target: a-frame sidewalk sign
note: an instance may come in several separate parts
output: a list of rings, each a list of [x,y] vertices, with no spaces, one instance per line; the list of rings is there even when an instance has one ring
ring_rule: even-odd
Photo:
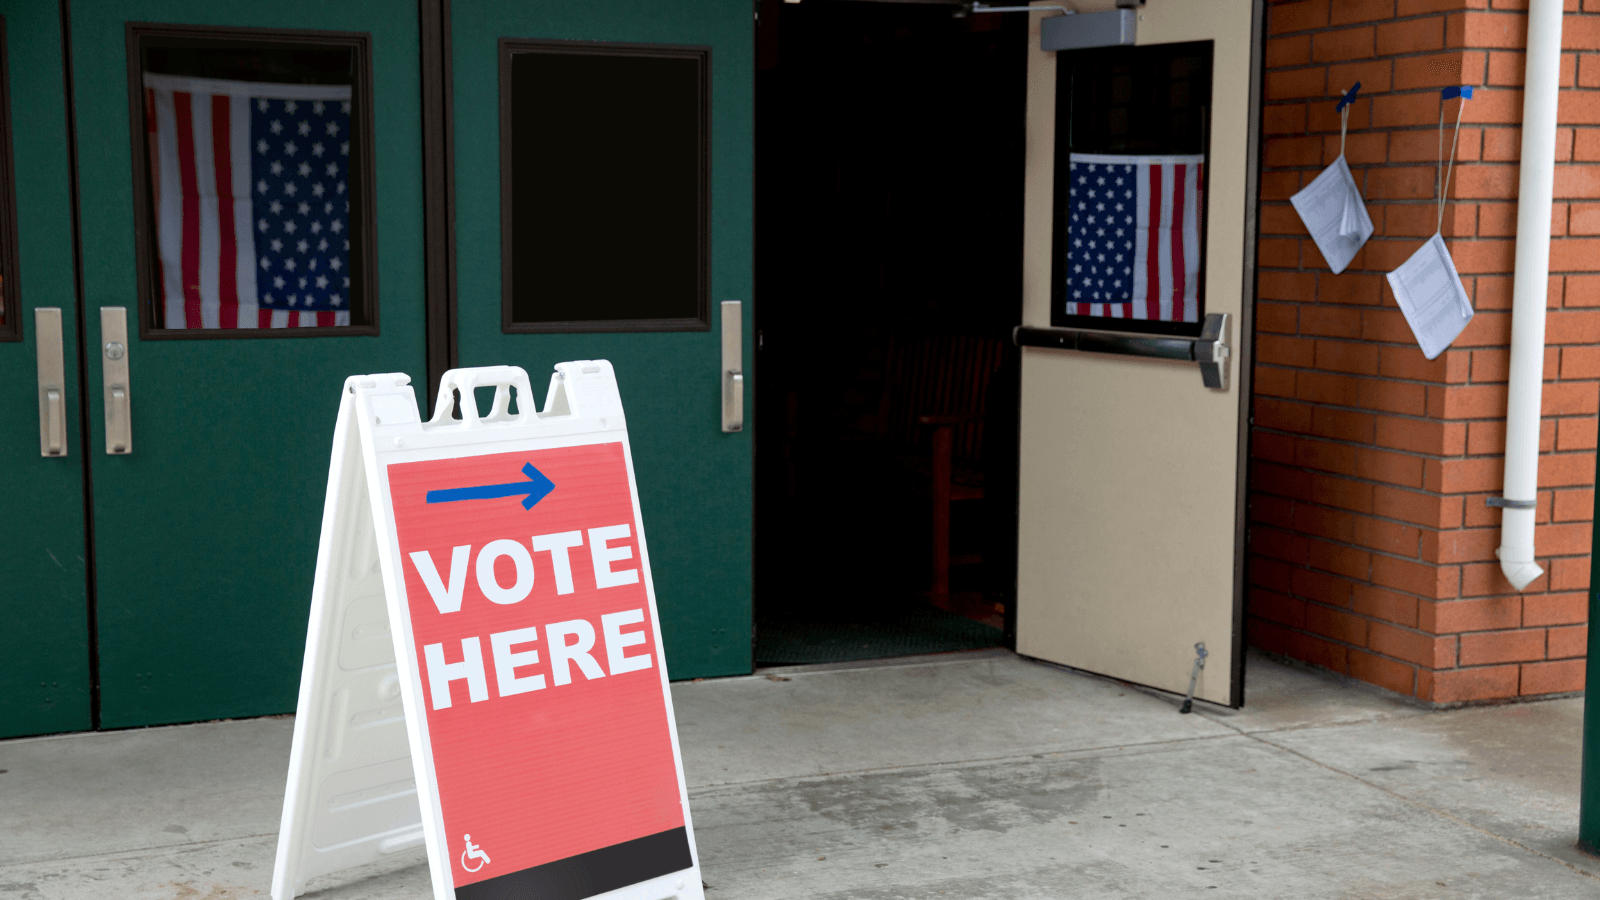
[[[623,408],[611,364],[599,360],[559,363],[538,412],[526,372],[513,366],[452,370],[444,375],[433,418],[422,423],[408,375],[380,374],[347,379],[336,425],[272,893],[274,900],[291,900],[310,880],[425,843],[435,899],[704,900]],[[480,417],[473,391],[493,387],[492,411]]]

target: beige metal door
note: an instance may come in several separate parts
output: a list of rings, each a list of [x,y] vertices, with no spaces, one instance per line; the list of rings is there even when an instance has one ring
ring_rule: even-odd
[[[1242,488],[1251,323],[1260,14],[1256,0],[1151,0],[1137,11],[1136,46],[1211,41],[1212,69],[1201,224],[1199,283],[1205,312],[1230,314],[1227,388],[1207,389],[1194,362],[1024,346],[1022,371],[1017,650],[1026,655],[1174,692],[1186,691],[1198,641],[1211,655],[1195,695],[1234,707],[1242,703]],[[1034,13],[1028,75],[1023,327],[1050,328],[1053,304],[1062,301],[1052,268],[1060,269],[1056,177],[1067,177],[1057,155],[1057,53],[1040,50],[1041,22],[1056,13]],[[1113,8],[1113,0],[1076,2],[1080,13]],[[1099,327],[1119,331],[1117,323],[1106,319]]]

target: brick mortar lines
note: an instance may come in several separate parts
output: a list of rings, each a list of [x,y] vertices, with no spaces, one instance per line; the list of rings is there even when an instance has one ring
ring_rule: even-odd
[[[1317,534],[1285,528],[1264,522],[1253,522],[1252,528],[1259,527],[1276,534],[1301,537],[1352,550],[1374,557],[1380,557],[1430,568],[1441,569],[1492,562],[1492,559],[1476,559],[1447,563],[1435,563],[1417,556],[1404,556],[1381,548]],[[1368,574],[1361,576],[1318,566],[1315,562],[1286,559],[1265,550],[1251,548],[1251,553],[1292,566],[1333,575],[1359,585],[1367,585],[1412,596],[1433,603],[1442,603],[1502,596],[1527,596],[1523,594],[1506,594],[1463,595],[1458,586],[1454,596],[1430,596],[1375,581],[1371,573],[1371,562],[1367,563]],[[1461,632],[1456,631],[1426,632],[1440,637]],[[1569,558],[1573,555],[1539,557],[1547,562],[1559,558]],[[1538,596],[1559,592],[1543,591],[1533,595]],[[1314,600],[1291,593],[1299,599]],[[1392,620],[1382,620],[1396,625]],[[1340,512],[1350,511],[1331,508]]]
[[[1267,463],[1312,473],[1332,475],[1355,483],[1405,490],[1435,498],[1468,497],[1495,493],[1481,488],[1469,488],[1457,490],[1433,490],[1427,486],[1382,479],[1339,470],[1285,461],[1257,455],[1253,457]],[[1367,449],[1424,461],[1439,461],[1498,459],[1504,455],[1500,452],[1450,455],[1435,455],[1391,448],[1381,445],[1261,427],[1255,427],[1254,432],[1344,447]],[[1463,524],[1459,526],[1430,525],[1399,519],[1395,521],[1440,532],[1489,527],[1498,527],[1498,523]],[[1579,484],[1539,486],[1537,494],[1593,490],[1593,481]],[[1591,450],[1541,451],[1541,459],[1593,456],[1596,451]],[[1503,422],[1503,419],[1435,420],[1417,418],[1416,421],[1449,421],[1470,424],[1474,422]],[[1559,524],[1589,521],[1585,519],[1551,519],[1537,524]],[[1578,415],[1551,421],[1592,419],[1590,415]],[[1321,406],[1339,409],[1351,408],[1306,402],[1306,406]],[[1381,516],[1377,512],[1364,515]],[[1555,554],[1565,556],[1579,554]]]
[[[1354,585],[1366,585],[1406,595],[1431,603],[1448,603],[1463,600],[1475,600],[1499,597],[1545,596],[1572,592],[1550,589],[1530,594],[1465,594],[1458,585],[1454,596],[1432,596],[1374,581],[1369,562],[1367,575],[1359,576],[1319,566],[1314,562],[1289,559],[1252,545],[1249,552],[1255,555],[1309,571],[1325,573],[1350,582]],[[1251,523],[1252,530],[1260,529],[1274,534],[1302,537],[1366,554],[1437,569],[1493,563],[1495,558],[1477,558],[1454,562],[1436,563],[1418,556],[1404,556],[1395,552],[1326,535],[1296,530],[1267,522],[1256,520]],[[1579,558],[1582,554],[1541,555],[1547,570],[1551,561],[1564,558]],[[1351,510],[1312,503],[1318,509],[1350,514]],[[1439,637],[1463,633],[1455,630],[1424,632]],[[1401,525],[1422,530],[1426,527],[1400,521]],[[1288,596],[1310,601],[1316,599],[1295,594],[1291,591]],[[1379,617],[1381,621],[1399,626],[1404,624]],[[1548,627],[1519,624],[1517,628]],[[1462,529],[1484,531],[1496,529],[1490,528]],[[1506,629],[1478,629],[1489,631]],[[1260,587],[1272,589],[1269,584]]]
[[[1486,495],[1482,483],[1446,490],[1430,490],[1426,466],[1500,459],[1501,453],[1476,440],[1476,430],[1503,424],[1503,416],[1461,415],[1475,410],[1446,410],[1441,404],[1477,389],[1503,387],[1505,383],[1493,354],[1506,352],[1505,324],[1488,319],[1472,345],[1455,351],[1466,358],[1448,361],[1437,368],[1435,377],[1397,377],[1384,371],[1384,350],[1415,349],[1409,343],[1352,336],[1333,330],[1343,326],[1367,333],[1369,328],[1381,331],[1385,323],[1369,321],[1374,311],[1399,315],[1380,280],[1375,303],[1339,303],[1322,300],[1325,291],[1367,290],[1373,285],[1349,284],[1335,286],[1325,283],[1320,260],[1302,229],[1281,229],[1264,221],[1261,236],[1263,245],[1276,240],[1277,263],[1294,260],[1294,265],[1261,265],[1259,274],[1280,273],[1314,279],[1303,285],[1283,284],[1284,297],[1268,299],[1264,290],[1260,305],[1285,317],[1260,333],[1302,343],[1285,345],[1282,351],[1309,354],[1308,359],[1256,363],[1258,372],[1279,374],[1268,379],[1278,394],[1260,393],[1257,398],[1281,405],[1273,413],[1309,416],[1314,409],[1327,409],[1345,415],[1369,417],[1369,421],[1413,422],[1446,429],[1436,437],[1449,443],[1440,450],[1461,448],[1455,453],[1433,453],[1392,444],[1405,438],[1395,434],[1387,444],[1377,435],[1362,439],[1327,434],[1339,430],[1335,422],[1323,423],[1324,433],[1317,433],[1308,417],[1299,431],[1253,424],[1253,433],[1274,436],[1287,446],[1274,449],[1278,456],[1255,457],[1297,477],[1334,479],[1373,491],[1381,488],[1425,497],[1435,504],[1457,502],[1455,509],[1440,508],[1450,526],[1409,521],[1390,514],[1396,510],[1355,499],[1356,508],[1335,505],[1311,492],[1309,485],[1297,495],[1275,492],[1294,483],[1252,484],[1251,532],[1285,539],[1268,547],[1251,546],[1252,557],[1270,562],[1269,578],[1252,580],[1252,596],[1274,595],[1298,605],[1298,627],[1292,606],[1286,618],[1285,607],[1252,605],[1252,624],[1259,622],[1285,634],[1296,634],[1336,653],[1332,657],[1312,648],[1345,673],[1364,668],[1369,679],[1393,688],[1407,681],[1410,694],[1445,698],[1444,702],[1552,689],[1548,684],[1529,686],[1527,666],[1573,661],[1574,657],[1550,655],[1574,651],[1572,641],[1556,647],[1557,635],[1583,626],[1560,619],[1552,606],[1542,606],[1537,618],[1532,605],[1545,597],[1552,603],[1580,595],[1564,583],[1556,587],[1554,560],[1578,558],[1581,554],[1553,554],[1540,558],[1552,571],[1541,594],[1495,594],[1492,583],[1467,584],[1467,570],[1492,564],[1492,557],[1471,556],[1445,563],[1424,559],[1428,542],[1453,534],[1481,534],[1495,531],[1498,523],[1475,521],[1465,504]],[[1294,8],[1319,12],[1324,19],[1315,27],[1270,32],[1269,43],[1280,38],[1300,38],[1303,45],[1289,48],[1292,53],[1305,55],[1306,61],[1269,67],[1269,76],[1282,72],[1323,71],[1323,95],[1286,96],[1266,102],[1268,142],[1301,139],[1300,145],[1283,151],[1301,154],[1302,162],[1280,157],[1284,165],[1263,166],[1263,175],[1293,175],[1294,187],[1279,180],[1272,190],[1263,189],[1262,209],[1287,208],[1286,195],[1326,165],[1335,150],[1330,143],[1338,128],[1312,107],[1332,103],[1328,77],[1340,78],[1339,70],[1379,72],[1377,97],[1407,97],[1431,94],[1440,85],[1395,86],[1405,60],[1461,59],[1469,75],[1461,80],[1477,82],[1502,95],[1500,115],[1475,116],[1462,122],[1463,146],[1457,149],[1456,170],[1507,172],[1519,164],[1507,152],[1518,124],[1503,95],[1521,91],[1522,85],[1507,83],[1504,54],[1522,55],[1522,48],[1473,46],[1472,29],[1483,27],[1483,20],[1469,21],[1458,11],[1437,10],[1406,16],[1390,16],[1359,22],[1332,24],[1327,8],[1313,3]],[[1374,235],[1374,244],[1421,243],[1425,235],[1406,235],[1402,223],[1389,221],[1389,207],[1433,208],[1438,202],[1437,196],[1382,196],[1381,185],[1372,184],[1371,174],[1382,170],[1433,170],[1437,162],[1396,157],[1395,136],[1423,134],[1436,131],[1437,123],[1374,125],[1380,118],[1371,94],[1353,121],[1352,138],[1381,134],[1382,158],[1352,163],[1367,192],[1378,193],[1373,202],[1380,205],[1378,226],[1388,234]],[[1509,246],[1515,229],[1501,225],[1507,233],[1495,233],[1491,210],[1503,214],[1514,209],[1515,196],[1506,196],[1504,186],[1480,185],[1469,188],[1453,177],[1448,196],[1446,236],[1453,242]],[[1303,443],[1338,448],[1350,454],[1371,451],[1410,461],[1425,467],[1419,484],[1404,473],[1394,480],[1355,474],[1360,470],[1334,459],[1325,469],[1305,464],[1295,449]],[[1552,445],[1542,458],[1573,458],[1592,463],[1596,449],[1583,443],[1594,440],[1580,432],[1574,435],[1575,446],[1561,449],[1566,421],[1593,422],[1593,401],[1578,397],[1579,412],[1559,408],[1549,415]],[[1476,262],[1486,268],[1466,271],[1476,304],[1490,301],[1482,292],[1491,289],[1496,305],[1479,308],[1503,320],[1509,313],[1507,292],[1509,263],[1490,256]],[[1463,601],[1470,604],[1501,603],[1514,607],[1515,619],[1497,627],[1463,621],[1426,630],[1420,617],[1438,615],[1444,605]],[[1390,559],[1434,572],[1455,571],[1438,590],[1427,595],[1376,581],[1373,560]],[[1415,537],[1416,551],[1363,544],[1336,535],[1341,517],[1348,522],[1378,522],[1405,529],[1402,538]],[[1420,23],[1432,23],[1434,47],[1380,55],[1375,52],[1384,26]],[[1584,483],[1541,486],[1541,526],[1589,527],[1588,519],[1557,518],[1557,496],[1594,490],[1592,479]],[[1495,654],[1463,665],[1464,646],[1471,644],[1473,636],[1510,635],[1527,643],[1519,652]],[[1384,626],[1425,644],[1427,652],[1410,653],[1418,662],[1372,649],[1374,631]],[[1582,385],[1595,383],[1595,379],[1565,374],[1567,349],[1594,346],[1596,339],[1548,345],[1555,351],[1546,385]],[[1557,240],[1586,237],[1573,229],[1586,197],[1581,190],[1558,200]],[[1571,305],[1578,285],[1564,276],[1593,277],[1593,271],[1577,270],[1552,271],[1563,302],[1554,312],[1597,311],[1593,308]],[[1581,121],[1562,123],[1563,159],[1569,169],[1589,169],[1579,152]],[[1375,347],[1376,361],[1352,366],[1353,359],[1331,359],[1328,366],[1315,355],[1319,347]],[[1312,544],[1351,551],[1349,572],[1363,572],[1359,577],[1318,566],[1337,561],[1306,556]],[[1562,89],[1564,97],[1596,93],[1582,83],[1589,71],[1582,48],[1575,48],[1571,67],[1572,85]],[[1498,684],[1486,690],[1447,684],[1436,673],[1492,673]],[[1381,407],[1384,398],[1374,396],[1372,405],[1363,405],[1370,381],[1404,385],[1408,394]],[[1357,47],[1330,51],[1315,40],[1318,34],[1355,34]],[[1352,270],[1369,278],[1380,275],[1385,260],[1375,261],[1362,257],[1356,265],[1372,267]],[[1320,518],[1296,528],[1292,516],[1302,508],[1337,518]],[[1348,318],[1314,322],[1305,320],[1308,309],[1339,312]],[[1402,622],[1386,616],[1373,596],[1396,598],[1403,604],[1392,611]],[[1350,623],[1349,640],[1311,630],[1313,623],[1338,632],[1337,621]],[[1303,588],[1345,596],[1342,604],[1297,593]],[[1303,395],[1297,383],[1302,374],[1319,376],[1320,383]],[[1288,576],[1299,570],[1324,581],[1289,584]],[[1305,613],[1315,611],[1339,618],[1317,623],[1305,622]],[[1269,498],[1282,505],[1263,516],[1257,498]],[[1360,32],[1371,30],[1372,50],[1362,54]],[[1370,658],[1388,662],[1393,667],[1385,674],[1372,669]],[[1502,18],[1527,15],[1525,11],[1484,11]],[[1420,392],[1422,410],[1398,411],[1395,407],[1413,404]],[[1364,590],[1379,592],[1368,596],[1368,611],[1358,612]],[[1270,109],[1284,109],[1288,116],[1272,123]],[[1574,371],[1583,372],[1584,360],[1573,361]],[[1447,644],[1448,652],[1427,658]],[[1421,152],[1419,148],[1409,147],[1400,154]],[[1278,4],[1271,9],[1274,16],[1284,8]],[[1406,189],[1413,191],[1421,187],[1420,180]],[[1351,150],[1361,159],[1360,144]],[[1454,235],[1456,224],[1466,233]],[[1332,333],[1305,331],[1307,327]]]
[[[1375,619],[1342,607],[1311,599],[1299,598],[1307,605],[1380,624],[1418,637],[1455,642],[1459,646],[1460,639],[1481,635],[1498,635],[1510,632],[1542,632],[1547,636],[1549,631],[1585,627],[1580,624],[1569,625],[1529,626],[1512,629],[1480,629],[1438,634],[1382,619]],[[1545,657],[1463,665],[1459,663],[1447,668],[1437,668],[1386,654],[1369,646],[1354,644],[1336,636],[1310,632],[1306,633],[1320,640],[1390,659],[1401,664],[1429,668],[1436,672],[1490,667],[1510,664],[1552,662],[1584,658],[1581,652],[1571,656],[1549,657],[1548,637],[1545,643]],[[1254,617],[1286,629],[1297,629],[1294,625],[1272,617],[1259,615]],[[1302,626],[1298,630],[1305,631]]]
[[[1266,394],[1266,398],[1276,401],[1423,423],[1458,423],[1464,424],[1504,422],[1504,416],[1438,416],[1410,413],[1370,406],[1352,405],[1331,400],[1311,400],[1294,396]],[[1505,380],[1463,382],[1448,384],[1374,375],[1348,375],[1323,369],[1276,365],[1258,364],[1255,368],[1294,373],[1301,372],[1393,384],[1405,384],[1444,389],[1477,387],[1490,388],[1508,384]],[[1388,452],[1429,459],[1483,458],[1503,456],[1501,452],[1446,454],[1412,450],[1371,442],[1361,442],[1312,434],[1318,440],[1364,447],[1374,447]],[[1590,412],[1543,414],[1540,421],[1556,425],[1565,421],[1591,421],[1595,415]],[[1546,378],[1543,383],[1547,385],[1570,385],[1597,384],[1597,378]],[[1541,457],[1594,452],[1594,447],[1564,449],[1555,448],[1541,452]],[[1303,433],[1283,431],[1266,426],[1254,426],[1260,432],[1303,436]],[[1349,343],[1368,345],[1372,343],[1351,339]]]
[[[1388,655],[1367,647],[1350,644],[1334,637],[1322,635],[1311,635],[1321,642],[1343,650],[1348,654],[1353,652],[1375,657],[1413,670],[1411,689],[1401,695],[1411,697],[1418,697],[1422,677],[1424,672],[1434,675],[1441,673],[1462,673],[1469,676],[1473,673],[1488,672],[1513,666],[1519,669],[1525,665],[1568,662],[1574,660],[1581,661],[1583,657],[1565,657],[1556,659],[1516,660],[1470,665],[1458,665],[1448,668],[1435,668]],[[1546,694],[1522,694],[1521,674],[1519,670],[1517,690],[1515,694],[1474,698],[1480,702],[1514,697],[1547,698]],[[1294,630],[1291,626],[1265,619],[1260,619],[1286,630]],[[1473,701],[1454,700],[1450,701],[1425,701],[1448,705]],[[1347,662],[1345,671],[1339,673],[1351,677],[1348,673],[1351,665]],[[1331,668],[1315,663],[1311,663],[1322,668]]]
[[[1299,600],[1307,606],[1380,625],[1420,638],[1436,641],[1444,641],[1451,646],[1450,654],[1456,661],[1448,666],[1438,667],[1392,655],[1366,644],[1356,644],[1335,635],[1315,632],[1271,616],[1256,615],[1251,617],[1287,630],[1299,631],[1321,641],[1392,660],[1403,665],[1425,668],[1435,672],[1481,669],[1499,666],[1556,662],[1584,658],[1582,651],[1564,656],[1550,656],[1549,632],[1582,628],[1584,624],[1523,626],[1499,629],[1478,629],[1438,634],[1389,620],[1375,618],[1323,601],[1307,598],[1290,598]],[[1463,639],[1477,636],[1538,632],[1542,638],[1541,656],[1464,664],[1460,662],[1460,646]],[[1286,596],[1263,586],[1265,591]]]
[[[1467,672],[1501,667],[1581,661],[1584,657],[1581,649],[1552,656],[1552,632],[1572,631],[1586,626],[1582,624],[1521,626],[1495,629],[1479,629],[1437,634],[1412,626],[1362,614],[1352,609],[1309,598],[1297,598],[1265,586],[1256,586],[1256,593],[1264,592],[1300,602],[1303,606],[1299,624],[1280,616],[1253,614],[1250,620],[1321,643],[1359,652],[1390,661],[1401,666],[1426,670],[1432,673]],[[1463,661],[1464,648],[1473,638],[1509,635],[1537,635],[1538,655],[1512,655],[1480,661]],[[1410,659],[1373,646],[1373,624],[1424,644],[1423,655],[1443,651],[1447,661]],[[1336,634],[1314,631],[1305,621],[1306,613],[1318,610],[1361,623],[1364,643],[1358,644]]]

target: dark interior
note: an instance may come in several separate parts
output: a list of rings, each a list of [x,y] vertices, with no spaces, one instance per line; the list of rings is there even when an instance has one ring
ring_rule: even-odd
[[[169,38],[146,38],[141,43],[144,71],[192,77],[291,84],[353,84],[353,53],[346,47],[290,46],[232,40]]]
[[[808,0],[798,3],[762,2],[758,27],[756,160],[757,495],[756,664],[818,662],[1007,644],[1014,618],[1018,365],[1010,331],[1020,322],[1027,15],[961,15],[954,5]],[[933,446],[942,425],[951,447],[949,590],[935,592]]]
[[[1211,100],[1212,41],[1095,48],[1058,53],[1057,79],[1058,145],[1071,152],[1118,154],[1198,154],[1207,152],[1206,122]]]

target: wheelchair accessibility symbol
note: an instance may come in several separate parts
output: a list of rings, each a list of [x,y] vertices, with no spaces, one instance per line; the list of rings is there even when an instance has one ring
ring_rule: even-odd
[[[490,858],[479,846],[472,844],[470,834],[465,834],[464,839],[466,847],[461,856],[460,861],[463,868],[469,872],[476,872],[491,862]],[[476,866],[470,865],[468,860],[480,860]]]

